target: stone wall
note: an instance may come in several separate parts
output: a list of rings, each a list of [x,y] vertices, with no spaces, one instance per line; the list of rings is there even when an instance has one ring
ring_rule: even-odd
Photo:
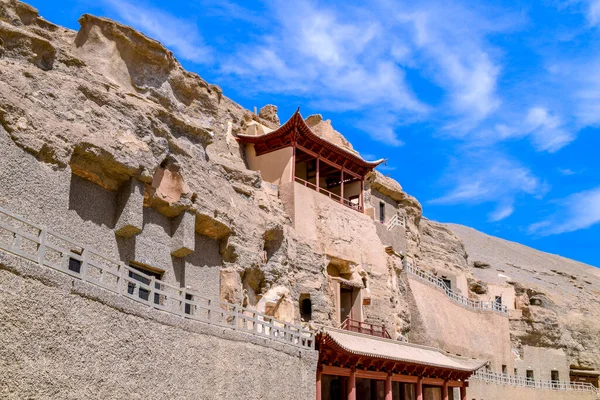
[[[294,182],[293,185],[283,185],[281,198],[286,203],[286,209],[289,213],[294,215],[294,229],[301,239],[314,246],[318,252],[350,262],[357,265],[368,265],[375,274],[387,273],[387,266],[386,255],[372,222],[367,216],[340,204],[324,195],[302,185]],[[288,194],[291,190],[293,195]],[[292,199],[293,204],[289,204]]]
[[[509,324],[508,317],[494,312],[470,310],[453,302],[442,292],[424,283],[408,277],[412,300],[410,303],[412,324],[408,339],[412,342],[441,348],[455,354],[491,361],[491,367],[494,372],[501,372],[502,365],[506,365],[510,372],[513,367],[513,357],[510,347]]]
[[[317,357],[315,351],[303,350],[256,336],[185,319],[158,311],[55,271],[0,252],[0,332],[0,398],[5,399],[143,399],[147,398],[192,399],[314,399]]]
[[[127,263],[133,261],[165,271],[161,279],[170,284],[192,287],[207,296],[219,297],[219,270],[222,263],[219,241],[191,231],[193,251],[184,258],[172,256],[172,248],[176,218],[170,218],[153,208],[143,207],[142,198],[138,199],[137,209],[133,212],[139,220],[139,233],[128,237],[115,235],[119,218],[119,192],[110,191],[98,185],[71,173],[70,168],[56,170],[39,161],[16,146],[4,129],[0,126],[0,156],[5,164],[0,170],[0,206],[37,224],[43,225],[74,240],[82,245],[91,247],[109,258]]]
[[[467,399],[480,400],[503,400],[507,399],[516,400],[592,400],[597,398],[594,393],[588,392],[564,391],[559,391],[502,385],[487,383],[475,380],[470,380],[467,392]]]
[[[570,381],[570,371],[565,352],[561,349],[555,349],[527,346],[523,346],[521,359],[515,361],[515,367],[517,370],[517,375],[526,379],[526,371],[531,370],[534,374],[534,379],[546,381],[552,380],[552,376],[551,371],[557,371],[559,375],[559,381]]]

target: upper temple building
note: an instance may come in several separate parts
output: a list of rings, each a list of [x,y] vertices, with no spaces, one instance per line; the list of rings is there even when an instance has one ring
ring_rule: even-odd
[[[81,16],[77,32],[44,20],[34,8],[16,0],[0,0],[0,355],[0,399],[98,399],[309,400],[598,400],[599,361],[600,275],[596,268],[489,236],[464,226],[435,222],[424,217],[422,205],[395,180],[376,171],[384,160],[366,160],[320,114],[304,118],[298,109],[281,124],[273,104],[252,113],[227,97],[221,88],[182,68],[173,54],[160,43],[127,26],[88,14]],[[419,169],[403,164],[406,173],[419,174]]]
[[[237,134],[237,141],[246,144],[246,157],[249,168],[261,172],[261,176],[265,181],[285,187],[287,183],[297,182],[327,196],[343,205],[363,213],[367,212],[364,202],[364,185],[366,177],[377,166],[385,160],[366,161],[357,153],[346,139],[332,128],[330,121],[323,121],[321,115],[314,115],[304,120],[298,110],[286,123],[273,130],[255,121],[249,125],[246,134]],[[373,207],[368,206],[369,213],[373,217]]]

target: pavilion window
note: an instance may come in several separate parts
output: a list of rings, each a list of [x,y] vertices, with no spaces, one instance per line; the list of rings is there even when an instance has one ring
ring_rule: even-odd
[[[193,305],[187,302],[185,302],[185,305],[184,310],[185,314],[191,315],[192,313],[192,307]],[[186,293],[185,296],[185,300],[193,301],[194,299],[192,294]]]
[[[162,273],[145,267],[140,264],[134,262],[130,262],[129,278],[138,281],[147,286],[151,285],[151,280],[147,276],[155,277],[156,279],[160,280],[162,276]],[[150,296],[150,290],[140,286],[138,292],[139,298],[148,301]],[[128,281],[128,294],[133,295],[135,291],[136,284]],[[154,298],[153,300],[155,304],[160,304],[160,296],[158,293],[154,293]],[[160,289],[160,282],[155,282],[154,289]],[[141,274],[134,272],[138,270]]]
[[[500,306],[502,305],[502,297],[500,296],[495,296],[495,303]]]
[[[502,365],[502,373],[503,375],[507,375],[507,365]]]
[[[526,370],[526,380],[527,378],[528,385],[533,385],[534,377],[534,371],[532,370]]]
[[[385,204],[384,202],[380,202],[379,205],[379,219],[381,223],[385,223]]]
[[[71,271],[77,273],[81,273],[82,261],[72,257],[69,257],[68,268]],[[83,254],[82,253],[81,251],[71,250],[72,253],[79,255]]]

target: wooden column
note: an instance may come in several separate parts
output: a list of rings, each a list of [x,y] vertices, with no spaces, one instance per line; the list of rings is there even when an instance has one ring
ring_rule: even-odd
[[[388,374],[386,378],[385,385],[385,400],[392,400],[392,375],[390,374]]]
[[[460,389],[460,394],[461,400],[467,400],[466,386],[461,386]]]
[[[340,201],[343,205],[344,203],[344,171],[342,166],[341,175],[341,196]]]
[[[365,213],[364,212],[364,178],[362,178],[360,182],[361,182],[360,187],[360,198],[359,203],[361,208],[361,212]]]
[[[416,400],[423,400],[423,378],[420,376],[418,379],[416,386]]]
[[[293,149],[292,164],[291,181],[294,182],[295,182],[295,173],[296,155],[296,146],[295,141],[292,145]]]
[[[448,381],[446,380],[445,379],[443,384],[442,391],[442,396],[443,400],[449,400],[449,394]]]
[[[354,368],[353,368],[350,373],[349,377],[348,378],[348,400],[356,400],[356,372]]]
[[[316,163],[316,187],[317,192],[320,192],[320,158],[321,157],[317,156]]]
[[[316,400],[321,400],[322,398],[322,374],[320,369],[317,370],[316,383]]]

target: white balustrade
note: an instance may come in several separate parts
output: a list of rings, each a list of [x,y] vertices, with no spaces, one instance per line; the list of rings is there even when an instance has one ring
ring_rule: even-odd
[[[110,259],[91,249],[61,235],[39,226],[0,208],[0,249],[44,266],[64,273],[146,305],[184,318],[246,332],[301,348],[315,349],[315,333],[299,326],[279,321],[268,315],[236,305],[205,297],[193,290],[174,286],[126,265],[122,262]],[[133,278],[133,273],[151,283],[145,283]]]
[[[497,312],[503,314],[508,315],[508,310],[506,306],[495,302],[488,302],[472,300],[450,289],[442,279],[405,261],[404,266],[405,271],[412,276],[423,282],[431,285],[443,291],[450,299],[456,303],[469,308],[480,310],[487,310]]]
[[[535,380],[511,375],[479,370],[474,373],[468,380],[476,380],[489,383],[525,387],[536,389],[541,389],[563,391],[568,391],[591,392],[600,397],[600,391],[593,385],[589,383],[556,381],[549,381]]]

